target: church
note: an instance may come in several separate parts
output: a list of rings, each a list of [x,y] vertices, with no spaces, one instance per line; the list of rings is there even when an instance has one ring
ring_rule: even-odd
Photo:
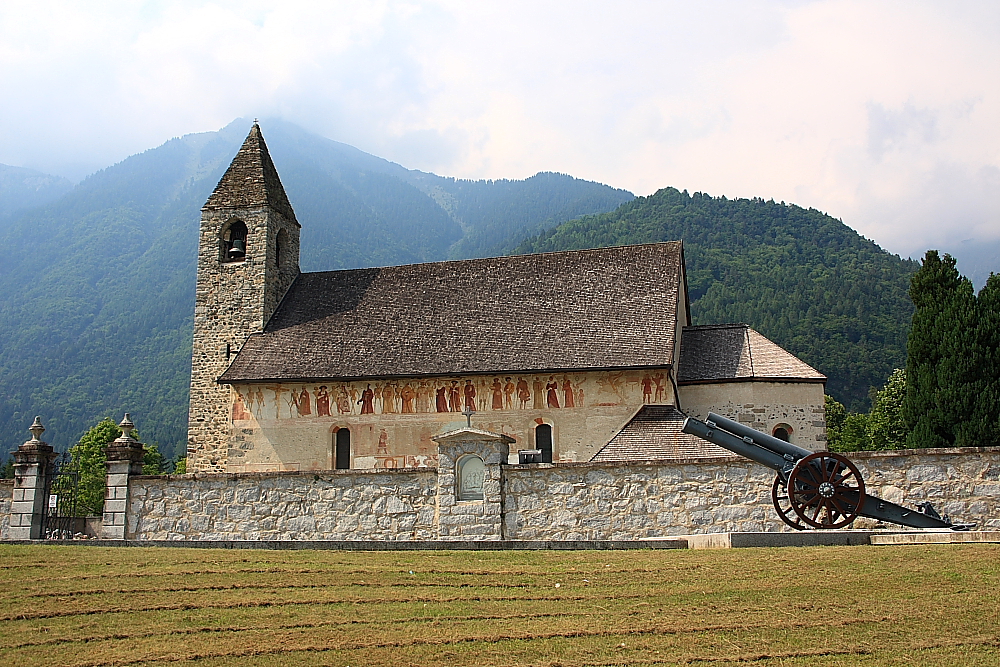
[[[188,448],[188,472],[256,472],[298,470],[435,468],[438,460],[434,437],[467,425],[511,437],[509,461],[517,464],[519,450],[539,450],[542,463],[673,460],[725,456],[730,453],[679,431],[685,415],[704,418],[711,410],[811,450],[825,449],[824,376],[745,324],[692,326],[682,241],[611,248],[310,273],[299,272],[299,224],[256,123],[202,210],[193,339]]]

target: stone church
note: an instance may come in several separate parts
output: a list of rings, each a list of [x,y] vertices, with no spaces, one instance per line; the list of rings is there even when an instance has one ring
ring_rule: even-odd
[[[704,418],[712,410],[812,450],[825,448],[824,376],[746,325],[691,326],[682,242],[302,274],[298,267],[300,227],[256,123],[202,211],[194,328],[188,451],[188,472],[434,468],[438,450],[431,438],[466,425],[512,437],[508,459],[516,464],[519,450],[540,450],[543,462],[662,460],[728,455],[724,450],[679,432],[685,414]]]

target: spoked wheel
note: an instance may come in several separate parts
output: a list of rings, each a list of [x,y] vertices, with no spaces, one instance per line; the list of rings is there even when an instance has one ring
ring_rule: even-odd
[[[865,496],[864,482],[857,467],[845,457],[832,452],[819,452],[807,456],[798,461],[789,476],[787,488],[789,502],[796,515],[805,523],[816,528],[829,529],[841,528],[855,520],[864,504]]]
[[[789,526],[797,530],[805,530],[809,527],[803,523],[801,519],[795,512],[790,502],[786,487],[780,476],[776,476],[772,486],[771,495],[773,505],[782,520]]]

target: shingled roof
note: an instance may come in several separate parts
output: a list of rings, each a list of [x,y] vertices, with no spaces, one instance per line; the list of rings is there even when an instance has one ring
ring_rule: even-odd
[[[203,208],[208,209],[249,208],[269,206],[279,211],[290,220],[297,222],[293,211],[270,156],[258,124],[255,122],[245,141]]]
[[[262,334],[252,335],[219,381],[224,383],[519,372],[672,366],[680,282],[684,279],[681,242],[388,267],[300,274]]]
[[[728,324],[724,325],[692,326],[683,328],[678,380],[679,384],[688,384],[764,380],[811,382],[825,382],[826,377],[762,335],[745,324]]]
[[[697,437],[681,431],[686,416],[671,405],[648,405],[640,409],[633,419],[598,452],[591,458],[593,462],[650,461],[732,456],[731,452]]]

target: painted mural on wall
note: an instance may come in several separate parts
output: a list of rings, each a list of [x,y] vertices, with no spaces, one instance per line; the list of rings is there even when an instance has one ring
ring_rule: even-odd
[[[282,384],[234,386],[233,391],[232,420],[237,421],[336,417],[342,415],[414,414],[578,409],[588,406],[608,406],[673,402],[669,379],[664,371],[646,372],[613,371],[585,374],[501,375],[452,378],[286,385]]]

